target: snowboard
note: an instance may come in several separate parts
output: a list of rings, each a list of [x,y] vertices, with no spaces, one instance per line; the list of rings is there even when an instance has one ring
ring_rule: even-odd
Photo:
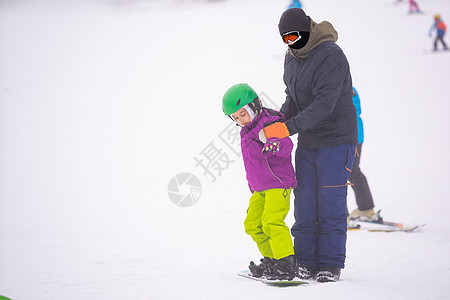
[[[261,282],[271,286],[283,287],[292,286],[297,286],[302,285],[309,284],[308,282],[302,281],[297,278],[295,278],[292,280],[269,280],[263,277],[254,277],[249,270],[245,270],[238,273],[238,276]]]
[[[393,222],[380,220],[380,221],[363,220],[359,219],[356,219],[349,222],[348,230],[366,230],[370,232],[412,232],[426,225],[425,224],[417,225],[406,225],[402,223]]]

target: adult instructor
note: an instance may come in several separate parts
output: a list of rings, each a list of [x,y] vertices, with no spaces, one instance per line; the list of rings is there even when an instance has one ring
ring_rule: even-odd
[[[284,137],[298,133],[298,145],[295,155],[296,174],[298,185],[294,191],[295,199],[295,223],[292,228],[295,252],[299,267],[299,276],[304,279],[316,279],[320,282],[338,281],[345,261],[347,224],[346,209],[347,185],[355,155],[355,147],[357,143],[357,124],[356,111],[352,99],[352,81],[348,62],[341,48],[336,45],[337,32],[329,22],[325,21],[317,24],[299,8],[290,8],[282,14],[278,27],[283,40],[289,47],[285,57],[284,80],[286,87],[286,99],[280,111],[285,115],[285,122],[272,124],[264,128],[265,137]]]

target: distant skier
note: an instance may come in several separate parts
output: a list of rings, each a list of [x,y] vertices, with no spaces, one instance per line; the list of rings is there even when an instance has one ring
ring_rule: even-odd
[[[449,50],[446,44],[443,39],[446,32],[446,24],[441,20],[441,16],[437,13],[434,17],[434,21],[435,21],[429,31],[429,36],[431,37],[434,30],[436,30],[436,37],[434,41],[434,51],[437,51],[437,46],[439,40],[442,44],[444,50]]]
[[[244,225],[246,233],[250,235],[257,245],[262,256],[261,262],[258,266],[252,261],[249,268],[254,277],[264,277],[271,280],[291,280],[296,276],[297,266],[291,234],[284,221],[290,207],[290,199],[291,189],[296,187],[297,183],[293,166],[291,162],[291,155],[293,144],[289,137],[283,138],[270,138],[265,140],[261,131],[265,125],[280,121],[285,117],[280,113],[263,107],[256,92],[247,84],[241,83],[233,86],[227,90],[223,97],[222,106],[224,114],[230,117],[237,125],[242,127],[240,134],[242,154],[249,187],[252,193]]]
[[[415,0],[409,0],[409,12],[412,13],[416,12],[417,13],[421,13],[421,10],[420,10],[418,5]]]
[[[302,8],[302,5],[300,1],[298,0],[293,0],[291,4],[288,7],[288,9],[293,8]]]
[[[379,215],[374,213],[374,204],[370,189],[365,176],[362,172],[359,166],[360,162],[362,147],[364,140],[364,133],[363,122],[360,116],[361,112],[361,107],[359,95],[355,88],[353,86],[353,102],[356,108],[357,120],[358,134],[357,155],[356,155],[349,180],[353,184],[352,187],[354,191],[357,205],[357,208],[349,216],[349,220],[360,218],[368,219],[374,221],[378,221]]]

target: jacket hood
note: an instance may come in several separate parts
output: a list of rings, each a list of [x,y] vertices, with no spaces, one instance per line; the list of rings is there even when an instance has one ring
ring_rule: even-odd
[[[336,42],[338,38],[338,34],[330,22],[324,21],[319,24],[315,22],[310,18],[311,22],[310,29],[310,36],[307,44],[301,49],[297,49],[289,48],[289,53],[293,56],[299,60],[302,60],[309,56],[309,55],[317,46],[326,41],[331,41]]]

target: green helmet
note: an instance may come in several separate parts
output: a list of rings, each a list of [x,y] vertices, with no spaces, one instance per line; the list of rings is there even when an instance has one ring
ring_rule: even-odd
[[[252,109],[258,113],[260,108],[260,104],[257,93],[246,83],[241,83],[233,86],[229,88],[226,92],[223,97],[222,104],[222,108],[225,115],[230,115],[234,113],[243,107],[247,104],[252,104],[254,101],[256,105],[251,105]]]

